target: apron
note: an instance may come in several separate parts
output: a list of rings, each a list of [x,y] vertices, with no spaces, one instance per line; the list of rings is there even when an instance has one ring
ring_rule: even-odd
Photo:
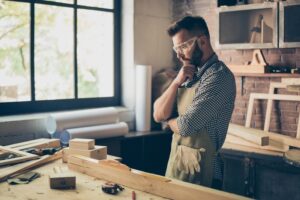
[[[182,136],[174,132],[172,138],[171,150],[166,172],[166,176],[172,178],[178,179],[183,181],[201,185],[211,187],[213,176],[214,174],[213,161],[216,155],[216,149],[209,136],[205,127],[196,134],[192,134],[191,136]],[[179,154],[178,150],[183,151],[187,149],[188,146],[189,153],[193,151],[199,151],[199,149],[204,148],[206,152],[201,152],[200,171],[193,174],[187,173],[183,170],[178,169],[178,156],[176,159],[176,154]],[[194,84],[194,86],[190,88],[178,88],[177,107],[179,115],[184,114],[188,107],[192,102],[197,84]],[[178,148],[181,144],[185,148]],[[186,159],[183,155],[180,159]]]

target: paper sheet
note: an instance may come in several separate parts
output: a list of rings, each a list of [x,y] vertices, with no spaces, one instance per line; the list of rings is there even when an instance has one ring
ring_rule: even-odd
[[[149,65],[137,65],[136,68],[136,103],[135,112],[136,130],[139,131],[149,131],[151,128],[151,96],[152,74],[152,67]]]
[[[60,136],[61,142],[64,144],[68,144],[69,140],[74,138],[78,138],[97,139],[111,137],[121,136],[127,134],[128,132],[128,127],[126,123],[125,122],[122,122],[118,123],[101,125],[86,127],[68,129],[62,132]]]

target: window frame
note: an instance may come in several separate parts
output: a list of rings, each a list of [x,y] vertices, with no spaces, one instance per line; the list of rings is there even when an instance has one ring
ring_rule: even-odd
[[[121,0],[114,0],[114,8],[112,9],[77,5],[77,0],[74,0],[73,4],[50,1],[34,0],[11,0],[9,1],[28,3],[30,7],[30,77],[31,97],[31,101],[9,102],[0,102],[0,116],[19,114],[34,113],[45,112],[60,111],[81,109],[112,106],[119,106],[121,102],[121,75],[120,71],[121,67]],[[35,75],[34,56],[35,41],[34,34],[35,36],[34,28],[35,4],[69,7],[73,8],[74,16],[73,28],[74,52],[74,98],[70,99],[44,100],[40,100],[36,101],[35,96],[34,79]],[[114,25],[114,97],[109,97],[83,98],[78,98],[78,74],[77,51],[77,13],[78,9],[84,9],[101,11],[113,13]]]

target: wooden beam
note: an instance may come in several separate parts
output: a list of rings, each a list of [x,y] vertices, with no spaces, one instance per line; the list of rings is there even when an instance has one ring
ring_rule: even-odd
[[[218,200],[241,199],[248,199],[241,196],[220,191],[209,188],[196,185],[172,179],[172,180],[168,182],[148,176],[144,176],[139,174],[134,171],[130,171],[122,169],[111,167],[107,165],[102,165],[99,161],[81,156],[74,155],[69,157],[68,167],[73,170],[98,178],[124,185],[131,188],[146,192],[170,199],[185,200],[196,200],[200,199],[213,200],[218,199]]]
[[[252,153],[260,154],[265,155],[276,156],[283,157],[283,153],[282,152],[268,151],[270,150],[259,149],[251,147],[248,147],[243,145],[235,144],[227,142],[223,144],[222,149],[228,149],[237,151],[241,151],[246,152],[251,154]]]
[[[228,129],[228,133],[237,136],[246,140],[254,143],[261,146],[265,146],[269,144],[269,137],[264,131],[260,131],[256,129],[252,129],[248,128],[238,125],[230,123]]]
[[[273,105],[273,101],[272,99],[268,99],[267,102],[267,106],[265,118],[264,127],[264,131],[269,131],[270,122],[271,118],[271,113]],[[287,86],[287,84],[283,83],[275,82],[271,82],[269,88],[269,94],[273,94],[275,93],[275,89],[278,88],[286,88]]]
[[[61,146],[60,144],[60,140],[58,139],[53,139],[44,138],[40,139],[24,142],[11,145],[5,147],[10,147],[17,150],[23,150],[31,148],[35,148],[39,149],[44,148],[57,148]]]
[[[248,132],[250,135],[251,133],[258,134],[256,133],[266,134],[269,138],[269,140],[272,140],[281,144],[282,144],[286,145],[300,148],[300,140],[292,137],[276,133],[271,132],[267,132],[262,130],[251,128],[249,128],[242,126],[230,123],[229,125],[229,129],[234,127],[241,132]]]
[[[273,151],[282,152],[286,152],[289,150],[289,146],[287,145],[281,144],[277,142],[272,140],[269,137],[269,145],[265,146],[261,146],[243,139],[239,137],[229,134],[227,134],[225,142],[229,142],[229,143],[241,145],[255,148],[260,149],[268,150]]]

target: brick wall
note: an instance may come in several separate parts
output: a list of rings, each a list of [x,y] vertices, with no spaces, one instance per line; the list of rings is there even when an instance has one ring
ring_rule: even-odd
[[[246,116],[249,98],[249,94],[252,92],[267,93],[268,91],[270,82],[281,82],[281,78],[259,77],[247,77],[243,78],[243,89],[242,86],[242,77],[236,77],[237,94],[233,116],[231,122],[237,124],[244,125]],[[187,14],[200,15],[206,20],[211,34],[211,42],[214,46],[216,39],[216,28],[217,11],[216,13],[217,4],[217,0],[173,0],[173,19],[176,20]],[[300,103],[292,102],[279,102],[275,101],[273,105],[271,118],[270,129],[271,131],[293,136],[296,134],[298,120],[300,109]],[[286,65],[300,67],[300,48],[289,48],[287,49],[264,49],[263,52],[265,58],[268,64],[273,65]],[[221,60],[227,64],[243,64],[252,59],[253,50],[215,50]],[[256,100],[254,106],[251,127],[262,129],[264,124],[266,105],[266,101],[260,100]],[[297,93],[288,92],[284,89],[279,89],[276,93],[285,94],[292,94],[296,95]]]

